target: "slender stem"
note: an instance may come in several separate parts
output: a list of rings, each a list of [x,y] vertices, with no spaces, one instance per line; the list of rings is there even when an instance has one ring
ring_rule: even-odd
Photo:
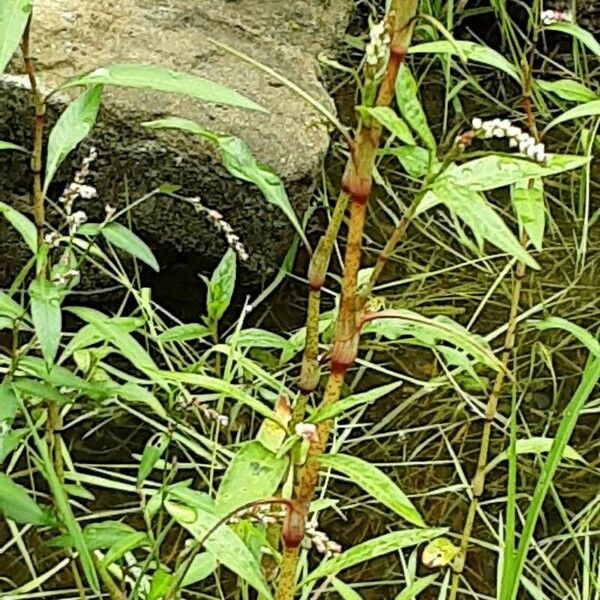
[[[30,53],[30,38],[32,15],[29,16],[21,41],[21,46],[25,68],[30,84],[32,101],[35,111],[33,146],[30,168],[32,176],[32,194],[31,192],[33,214],[37,232],[38,246],[42,245],[44,234],[45,214],[44,197],[42,183],[42,156],[46,106],[37,84],[33,60]]]
[[[502,368],[497,372],[493,387],[488,398],[481,437],[481,442],[475,475],[471,484],[472,496],[462,535],[459,553],[453,565],[453,576],[449,600],[455,600],[461,575],[464,569],[470,538],[472,532],[479,503],[484,490],[492,426],[496,415],[498,400],[503,388],[510,358],[514,348],[522,283],[526,270],[524,263],[518,262],[515,267],[511,301],[508,323],[501,360]],[[526,245],[527,238],[523,235],[522,246]]]
[[[125,600],[125,596],[103,563],[98,558],[94,552],[92,552],[92,558],[97,571],[98,572],[103,583],[107,590],[111,600]]]
[[[266,504],[283,504],[289,508],[291,503],[288,499],[274,498],[248,502],[238,507],[221,518],[210,528],[206,532],[198,541],[190,553],[184,564],[179,568],[167,592],[164,596],[165,600],[174,600],[180,587],[194,560],[206,542],[218,529],[224,525],[234,516],[239,513],[251,508]]]
[[[469,543],[475,520],[477,510],[485,485],[485,472],[488,460],[492,423],[496,415],[498,400],[503,387],[509,361],[514,348],[518,313],[523,279],[527,270],[523,263],[517,262],[515,269],[509,318],[501,361],[503,368],[498,372],[486,406],[485,420],[483,426],[480,449],[475,475],[471,485],[472,496],[462,535],[459,554],[453,565],[453,576],[449,600],[455,600],[457,596],[460,577],[464,569],[468,551]],[[532,51],[529,63],[525,63],[523,67],[522,86],[523,107],[531,134],[539,140],[531,102],[531,95]],[[527,246],[528,238],[524,232],[520,241],[523,248]],[[536,26],[534,30],[534,40],[537,41],[538,30]],[[529,186],[533,185],[535,180],[529,180]]]
[[[341,296],[331,356],[331,370],[326,386],[321,406],[329,406],[338,401],[347,370],[355,361],[358,349],[360,309],[357,292],[357,279],[361,261],[361,251],[367,204],[372,185],[372,172],[382,132],[381,125],[369,118],[360,123],[342,181],[342,189],[336,210],[342,213],[346,204],[350,200],[350,219],[345,254]],[[394,0],[389,17],[393,22],[389,62],[377,96],[376,106],[388,106],[393,99],[396,79],[412,35],[412,25],[417,7],[417,0]],[[317,486],[319,470],[318,457],[325,451],[333,423],[330,419],[319,424],[316,441],[310,444],[307,460],[294,491],[294,502],[305,520],[308,507]],[[275,600],[292,600],[295,592],[295,575],[297,568],[299,545],[286,545]],[[339,226],[332,232],[328,229],[324,242],[320,243],[315,254],[316,259],[309,272],[310,292],[320,293]],[[307,345],[304,356],[315,357],[314,346],[308,348],[308,340],[313,345],[318,339],[318,297],[315,293],[316,309],[309,299],[309,321],[307,325]],[[316,327],[309,337],[308,326]],[[315,388],[318,382],[318,375],[312,382]],[[303,393],[313,391],[303,388]],[[316,317],[316,322],[309,322]]]

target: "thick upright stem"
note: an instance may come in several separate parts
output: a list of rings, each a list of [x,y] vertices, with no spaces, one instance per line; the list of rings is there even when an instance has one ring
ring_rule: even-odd
[[[303,419],[308,395],[315,390],[319,382],[318,347],[318,330],[320,311],[320,296],[329,265],[332,252],[346,209],[349,198],[346,188],[342,187],[326,232],[321,239],[313,256],[309,270],[309,291],[307,331],[300,379],[298,385],[300,393],[295,406],[293,422],[297,423]],[[394,97],[395,83],[399,69],[404,59],[410,38],[413,18],[416,12],[417,1],[413,0],[395,0],[390,16],[394,18],[394,37],[392,41],[390,57],[384,78],[378,92],[376,106],[390,106]],[[357,138],[351,150],[345,170],[347,174],[353,167],[354,163],[361,159],[361,151]],[[381,129],[378,130],[375,150],[378,146]]]
[[[321,406],[329,406],[338,401],[347,370],[355,362],[359,340],[359,309],[357,291],[357,278],[361,260],[361,250],[367,204],[372,185],[372,171],[381,136],[381,126],[371,119],[361,122],[342,181],[341,201],[344,205],[350,200],[350,220],[345,254],[341,298],[331,357],[331,369]],[[390,57],[384,78],[379,88],[376,104],[381,107],[389,105],[394,95],[395,82],[412,34],[412,24],[416,11],[418,0],[394,0],[390,16],[393,20],[393,33],[390,48]],[[317,440],[311,444],[306,463],[302,471],[294,493],[294,501],[304,519],[316,489],[319,471],[318,458],[326,449],[333,422],[326,421],[319,424]],[[282,568],[276,594],[276,600],[292,600],[295,592],[295,576],[298,558],[298,545],[287,545],[283,557]],[[319,291],[324,280],[337,230],[324,243],[320,244],[315,256],[319,255],[319,264],[312,265],[309,284],[311,292]],[[315,325],[318,332],[318,311]],[[317,336],[309,338],[316,344]],[[313,382],[315,387],[318,381],[317,377]]]

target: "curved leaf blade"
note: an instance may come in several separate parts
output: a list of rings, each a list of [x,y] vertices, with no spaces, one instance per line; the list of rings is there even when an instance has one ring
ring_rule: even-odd
[[[590,159],[585,156],[558,154],[549,154],[545,163],[540,163],[521,157],[494,154],[472,160],[448,170],[447,175],[439,181],[452,181],[452,185],[458,185],[473,191],[486,191],[513,184],[533,178],[545,177],[576,169],[588,163]],[[435,189],[440,184],[436,184]]]
[[[322,564],[305,579],[303,583],[307,583],[315,579],[335,575],[342,570],[383,555],[430,540],[444,534],[448,530],[441,528],[431,529],[411,529],[389,533],[360,544],[334,557]]]
[[[393,392],[401,386],[403,382],[400,381],[376,387],[366,391],[349,396],[340,400],[332,405],[317,407],[310,415],[308,421],[312,423],[317,423],[334,418],[358,406],[369,404]]]
[[[91,72],[75,78],[63,85],[61,89],[80,86],[95,85],[108,85],[152,90],[189,96],[206,102],[229,105],[261,112],[267,112],[263,107],[234,90],[204,78],[152,65],[136,64],[116,64],[106,67],[101,67]]]
[[[309,246],[306,236],[286,193],[283,183],[277,174],[269,167],[257,161],[246,143],[238,137],[217,135],[201,127],[193,121],[176,117],[163,119],[144,123],[146,127],[156,129],[166,128],[184,130],[199,136],[214,144],[219,148],[224,166],[232,176],[246,182],[253,183],[262,193],[266,201],[278,207],[286,216],[304,243]]]
[[[267,600],[273,599],[270,589],[262,573],[259,562],[239,537],[224,523],[210,535],[203,544],[207,550],[220,562],[244,580],[255,589]],[[197,541],[202,540],[206,533],[219,522],[219,518],[197,507],[184,506],[167,499],[165,506],[170,515],[183,527],[189,531]]]
[[[566,111],[549,123],[543,131],[547,131],[557,125],[574,119],[600,115],[600,99],[576,106]]]
[[[45,194],[58,168],[67,156],[89,133],[95,124],[101,100],[103,88],[101,85],[94,85],[69,104],[57,121],[50,133],[48,141],[48,154],[44,182],[44,192]]]
[[[237,452],[224,475],[216,495],[215,501],[219,515],[225,515],[245,504],[250,502],[272,497],[277,489],[287,469],[288,460],[285,456],[279,457],[268,449],[260,441],[252,441],[247,443]]]
[[[577,325],[566,319],[559,317],[548,317],[543,320],[530,320],[529,323],[538,329],[542,331],[550,329],[561,329],[571,334],[587,347],[588,350],[597,357],[600,357],[600,342],[588,331],[582,327]]]
[[[409,53],[444,54],[459,56],[459,49],[468,61],[479,63],[502,71],[507,74],[520,83],[520,75],[518,71],[507,59],[494,49],[474,42],[468,41],[456,40],[452,43],[446,40],[441,40],[414,45],[409,49]]]
[[[131,255],[152,268],[157,273],[160,269],[158,263],[152,251],[146,243],[130,229],[115,221],[112,221],[101,227],[100,232],[107,242]]]
[[[207,286],[207,311],[210,320],[216,322],[222,318],[230,304],[235,290],[237,263],[237,257],[236,253],[231,247],[226,252],[215,269]]]
[[[537,251],[542,250],[545,227],[546,213],[544,201],[544,193],[543,182],[539,177],[535,179],[522,181],[517,183],[513,189],[511,197],[513,206],[517,215],[519,221]]]
[[[430,151],[435,154],[436,148],[436,141],[429,127],[426,116],[418,96],[418,86],[409,68],[403,63],[399,70],[395,86],[395,91],[398,108],[402,116],[408,124],[419,137]]]
[[[415,140],[406,122],[398,116],[392,108],[384,106],[370,107],[361,107],[356,108],[362,116],[369,116],[373,118],[401,141],[408,145],[415,145]]]
[[[480,362],[498,370],[503,368],[501,363],[491,350],[486,341],[478,335],[472,333],[451,319],[442,315],[432,318],[427,317],[406,309],[390,309],[374,314],[372,319],[363,328],[363,333],[376,333],[388,339],[396,339],[402,336],[411,336],[427,346],[437,346],[440,341],[447,342],[468,353]]]
[[[354,483],[362,488],[371,496],[376,499],[412,524],[422,527],[426,525],[420,514],[402,490],[382,471],[370,463],[354,456],[341,454],[321,455],[318,460],[322,466],[331,468],[349,477]]]
[[[27,149],[23,147],[16,144],[10,142],[0,141],[0,150],[13,150],[27,153]]]
[[[30,284],[29,291],[31,306],[31,315],[37,337],[41,346],[43,356],[48,366],[53,364],[60,344],[62,324],[61,301],[60,291],[49,281],[41,279],[36,279]]]
[[[578,40],[599,58],[600,58],[600,44],[592,33],[586,30],[574,23],[566,23],[557,23],[546,27],[543,29],[569,34]]]
[[[442,180],[435,187],[434,191],[446,206],[471,228],[475,236],[479,239],[485,239],[495,246],[528,265],[534,269],[540,269],[539,265],[521,245],[504,221],[480,193],[458,184],[458,181]]]
[[[3,0],[0,3],[0,73],[3,73],[8,63],[18,46],[24,31],[33,7],[33,0]]]
[[[30,495],[27,489],[23,486],[16,483],[6,474],[0,473],[0,513],[19,524],[30,524],[44,526],[53,525],[54,519],[49,511],[40,507]]]
[[[543,90],[554,94],[565,100],[583,103],[599,99],[598,95],[583,84],[575,80],[564,79],[560,79],[555,81],[550,81],[538,80],[534,83]]]
[[[540,454],[550,452],[555,439],[541,436],[534,436],[530,438],[517,440],[513,451],[516,455],[529,454]],[[586,462],[582,455],[573,448],[567,445],[564,449],[561,458],[577,461],[584,463]],[[486,473],[492,470],[503,461],[509,459],[509,450],[504,450],[491,460],[486,467]]]
[[[242,390],[241,388],[219,378],[194,373],[180,372],[161,371],[157,374],[165,381],[173,381],[203,388],[223,394],[247,406],[259,414],[277,423],[285,430],[285,426],[280,422],[275,413],[259,400]]]
[[[35,225],[24,215],[9,205],[3,202],[0,202],[0,212],[19,233],[29,248],[34,254],[37,253],[37,230]]]

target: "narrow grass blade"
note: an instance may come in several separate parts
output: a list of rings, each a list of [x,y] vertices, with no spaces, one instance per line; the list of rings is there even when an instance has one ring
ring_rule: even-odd
[[[589,362],[583,373],[582,380],[573,397],[563,414],[556,436],[548,457],[544,464],[534,492],[532,501],[527,513],[526,521],[520,539],[512,569],[504,574],[499,600],[515,600],[518,592],[527,555],[533,536],[535,527],[541,511],[543,502],[549,489],[568,442],[577,422],[578,418],[600,377],[600,358],[596,358]]]

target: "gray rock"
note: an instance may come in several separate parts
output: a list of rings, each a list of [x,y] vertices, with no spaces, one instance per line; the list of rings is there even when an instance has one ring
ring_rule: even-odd
[[[317,53],[332,49],[345,29],[351,6],[351,0],[105,0],[98,2],[75,0],[45,0],[36,4],[32,41],[39,78],[45,88],[52,89],[75,75],[114,63],[135,62],[157,65],[199,75],[234,88],[268,109],[268,115],[204,103],[184,97],[138,90],[106,88],[98,123],[90,140],[68,159],[57,174],[50,195],[57,198],[92,143],[100,153],[89,182],[99,188],[100,200],[85,207],[91,218],[101,217],[105,203],[121,207],[166,182],[181,186],[182,195],[199,196],[205,205],[219,210],[232,225],[250,252],[246,270],[254,280],[275,270],[290,242],[293,231],[281,211],[265,202],[257,188],[228,176],[213,148],[186,135],[143,129],[140,122],[171,115],[191,119],[216,132],[237,135],[247,142],[257,158],[281,175],[292,203],[300,214],[310,197],[329,138],[328,126],[320,115],[295,94],[273,78],[212,45],[209,36],[223,42],[282,73],[331,108],[331,102],[318,79]],[[131,211],[133,227],[153,247],[166,249],[172,257],[184,252],[199,257],[197,268],[212,266],[225,249],[224,240],[206,218],[197,215],[188,204],[159,195]],[[0,139],[30,146],[32,112],[23,79],[8,74],[0,80]],[[16,202],[28,191],[28,172],[23,155],[5,152],[0,153],[0,172],[4,186]],[[14,236],[4,222],[0,224],[0,253],[5,256],[4,271],[20,262],[20,251],[14,247]],[[63,109],[66,99],[54,94],[47,113],[50,126]],[[16,58],[9,69],[14,75],[22,70]]]

